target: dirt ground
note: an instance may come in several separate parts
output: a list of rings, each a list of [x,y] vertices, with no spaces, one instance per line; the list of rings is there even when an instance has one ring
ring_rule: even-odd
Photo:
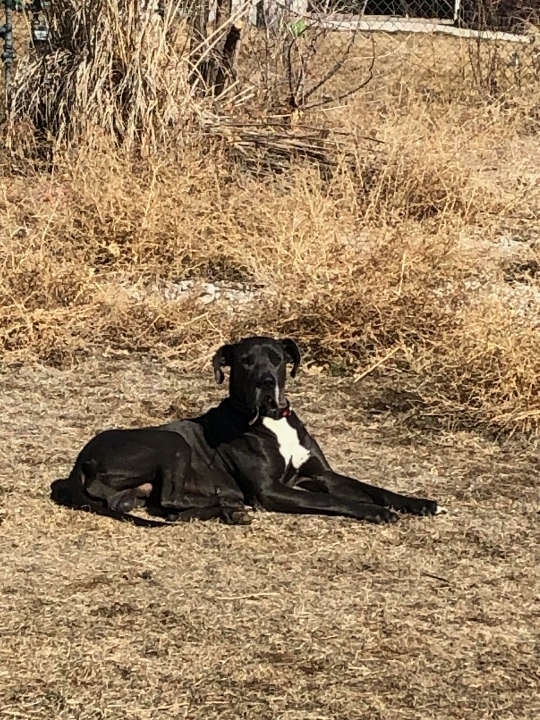
[[[395,527],[377,527],[344,519],[258,514],[250,527],[226,527],[212,521],[147,530],[54,506],[47,497],[51,480],[64,476],[85,440],[98,430],[117,425],[132,426],[198,412],[223,394],[210,377],[188,377],[176,369],[141,359],[91,360],[68,372],[42,367],[4,367],[1,373],[0,544],[0,718],[70,719],[281,718],[288,720],[358,719],[536,719],[540,716],[540,563],[540,493],[535,451],[498,446],[472,435],[414,433],[393,417],[367,413],[365,396],[376,391],[366,383],[303,376],[290,387],[293,403],[339,469],[388,487],[438,498],[450,511],[434,519],[403,518]]]

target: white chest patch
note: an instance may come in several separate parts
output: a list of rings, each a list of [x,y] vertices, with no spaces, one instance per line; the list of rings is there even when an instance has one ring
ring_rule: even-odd
[[[278,444],[279,451],[285,461],[286,465],[292,464],[295,469],[299,469],[310,457],[310,452],[300,443],[297,431],[288,423],[286,417],[276,420],[266,417],[262,419],[263,424],[276,436]]]

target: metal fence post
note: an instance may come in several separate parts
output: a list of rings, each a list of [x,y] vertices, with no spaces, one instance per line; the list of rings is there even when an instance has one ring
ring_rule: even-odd
[[[4,0],[5,8],[5,24],[0,29],[0,35],[4,40],[4,50],[2,54],[2,59],[4,63],[5,79],[5,86],[6,108],[7,112],[9,113],[11,103],[10,90],[14,57],[15,57],[13,45],[13,28],[12,24],[13,12],[13,0]]]

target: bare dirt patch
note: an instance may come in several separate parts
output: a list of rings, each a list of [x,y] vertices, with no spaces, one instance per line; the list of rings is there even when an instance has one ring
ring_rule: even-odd
[[[198,412],[223,394],[208,378],[186,376],[177,367],[127,358],[120,360],[91,360],[71,370],[24,366],[5,368],[1,376],[0,552],[3,560],[0,572],[0,717],[68,720],[212,718],[285,718],[289,720],[385,718],[534,720],[540,714],[538,658],[540,573],[538,563],[540,494],[537,480],[538,462],[533,450],[497,446],[468,433],[419,436],[387,412],[373,415],[378,389],[361,382],[304,376],[290,387],[292,400],[337,467],[372,482],[438,498],[450,512],[434,519],[403,518],[395,527],[377,527],[337,518],[313,518],[260,513],[250,527],[226,527],[210,521],[150,531],[57,507],[48,500],[49,482],[66,474],[78,450],[94,431],[115,425],[132,426]]]

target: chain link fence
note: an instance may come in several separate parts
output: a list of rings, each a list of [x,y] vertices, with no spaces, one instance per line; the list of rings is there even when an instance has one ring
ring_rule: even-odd
[[[488,30],[517,30],[532,19],[540,17],[540,8],[538,3],[533,0],[327,0],[324,5],[327,10],[331,9],[341,12],[362,15],[368,18],[374,16],[405,18],[437,19],[441,21],[451,21],[463,27],[471,27]]]
[[[409,76],[414,65],[432,84],[443,78],[447,85],[453,80],[456,91],[461,89],[467,82],[482,93],[499,94],[523,88],[524,83],[540,81],[540,2],[536,0],[303,0],[293,0],[293,7],[313,20],[337,32],[355,32],[361,35],[372,35],[383,40],[385,68],[388,73],[391,56],[395,59],[393,71],[397,80],[405,68]]]
[[[163,16],[170,7],[184,17],[200,12],[212,24],[220,13],[219,8],[225,4],[231,13],[256,27],[282,26],[322,27],[333,32],[353,32],[360,36],[394,37],[396,60],[404,62],[403,44],[410,48],[407,64],[416,63],[421,48],[432,53],[432,70],[435,75],[452,64],[457,78],[467,69],[479,78],[495,74],[499,76],[497,87],[507,89],[522,82],[526,78],[537,79],[540,73],[540,0],[145,0],[132,3],[143,13],[150,11]],[[42,44],[45,36],[47,11],[51,6],[51,0],[0,0],[0,9],[9,5],[16,11],[26,10],[32,17],[33,42]],[[4,37],[9,28],[5,23],[0,29],[0,37]],[[393,42],[389,41],[385,47],[386,58]],[[425,56],[422,61],[423,68],[428,60]],[[20,22],[16,35],[22,29]]]

